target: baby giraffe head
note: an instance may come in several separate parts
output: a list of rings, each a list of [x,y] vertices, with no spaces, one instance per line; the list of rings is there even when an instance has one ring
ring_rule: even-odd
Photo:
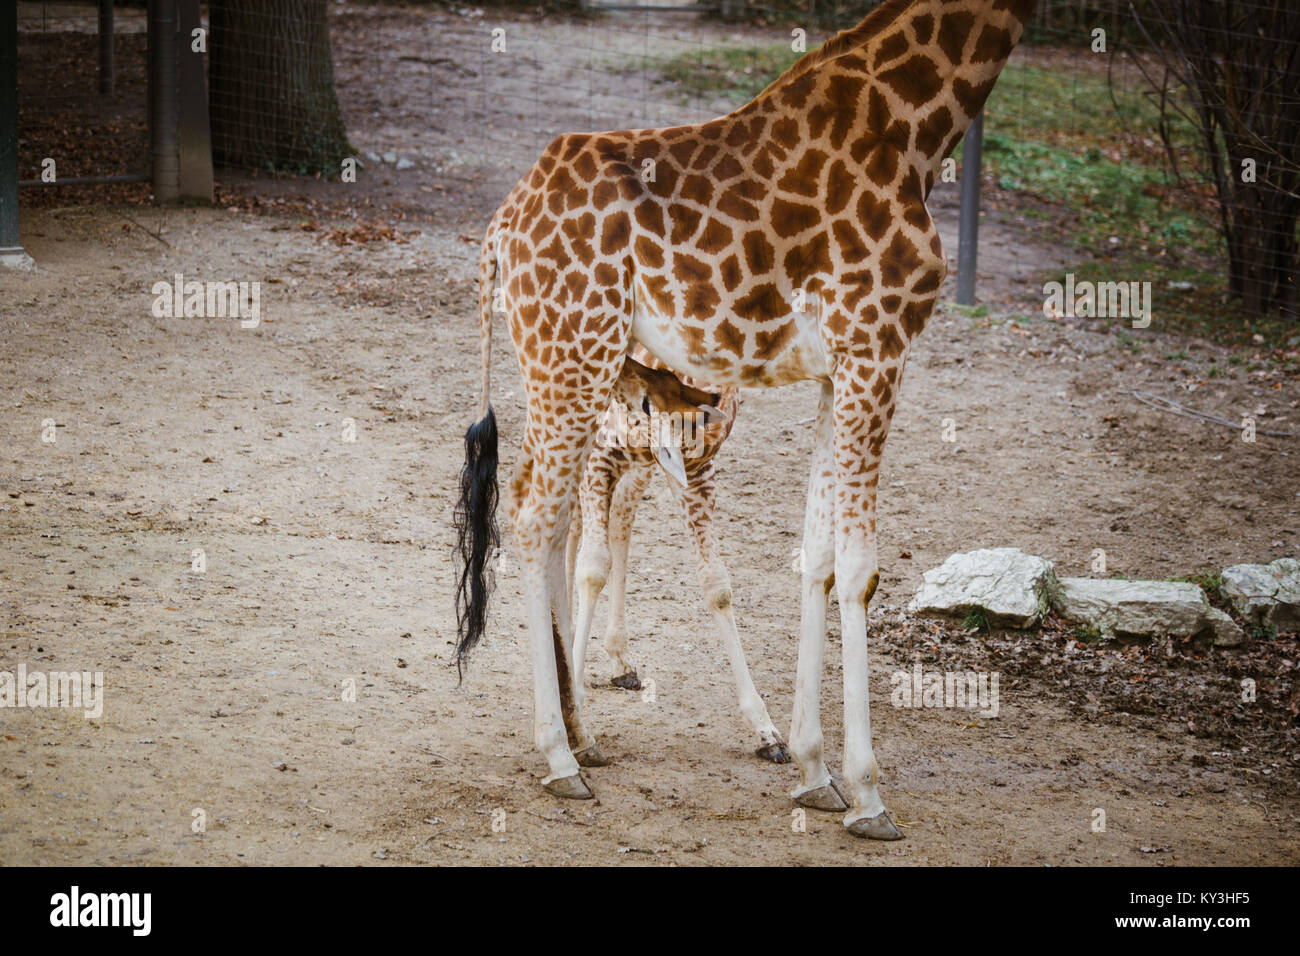
[[[721,393],[709,392],[687,385],[669,371],[650,368],[628,357],[614,389],[613,400],[622,404],[634,414],[638,413],[653,422],[667,418],[692,422],[694,428],[701,428],[711,422],[729,422],[729,416],[719,405],[722,399]],[[652,435],[651,444],[657,460],[669,476],[683,488],[687,479],[681,445],[682,432],[677,430],[674,441],[663,441],[661,435]]]

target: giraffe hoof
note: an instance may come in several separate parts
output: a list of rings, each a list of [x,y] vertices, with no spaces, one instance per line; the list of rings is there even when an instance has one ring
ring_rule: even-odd
[[[592,799],[594,795],[580,774],[575,774],[570,776],[556,779],[544,784],[545,790],[555,796],[568,799]]]
[[[785,744],[779,738],[773,742],[763,745],[756,749],[755,754],[763,760],[778,764],[783,764],[791,761],[791,755]]]
[[[585,767],[601,767],[609,765],[610,761],[605,757],[597,744],[593,743],[592,745],[573,754],[580,766]]]
[[[624,689],[636,691],[642,689],[642,685],[635,670],[631,670],[624,674],[611,679],[611,685]]]
[[[819,788],[800,794],[794,798],[796,803],[804,807],[821,811],[832,812],[843,812],[848,809],[848,805],[843,796],[833,782]]]
[[[850,833],[861,838],[888,841],[901,840],[904,836],[891,819],[887,811],[883,811],[874,817],[861,818],[846,826]]]

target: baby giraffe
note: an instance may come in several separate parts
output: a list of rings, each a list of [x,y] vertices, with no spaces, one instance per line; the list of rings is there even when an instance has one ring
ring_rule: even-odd
[[[789,762],[789,754],[752,682],[733,615],[730,580],[712,529],[715,484],[713,458],[729,435],[738,405],[738,389],[734,386],[712,393],[672,374],[629,358],[587,464],[579,491],[580,511],[571,518],[567,550],[569,587],[578,591],[574,649],[574,693],[580,711],[586,695],[582,677],[596,600],[607,582],[612,585],[605,646],[612,663],[612,684],[633,691],[642,688],[637,672],[629,661],[624,616],[627,557],[637,506],[658,464],[669,477],[695,544],[699,579],[728,655],[739,695],[741,713],[758,734],[757,756],[776,763]],[[654,358],[639,350],[636,357],[653,364]]]

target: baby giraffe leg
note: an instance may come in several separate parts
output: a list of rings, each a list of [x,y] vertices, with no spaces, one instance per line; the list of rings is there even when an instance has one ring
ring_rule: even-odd
[[[606,583],[610,571],[609,528],[610,501],[614,487],[623,473],[624,459],[618,450],[597,446],[589,459],[579,494],[580,510],[573,523],[574,529],[581,529],[576,535],[571,528],[570,553],[576,551],[572,563],[572,578],[577,604],[574,649],[575,692],[581,704],[585,699],[585,682],[583,678],[596,602]]]
[[[628,659],[628,646],[624,617],[627,565],[630,537],[638,505],[653,473],[652,466],[632,467],[615,486],[609,507],[608,526],[608,545],[611,559],[609,577],[609,607],[605,649],[611,661],[611,683],[624,689],[641,690],[641,685],[637,672]]]
[[[715,495],[714,469],[711,460],[687,469],[688,485],[678,493],[688,527],[692,534],[698,558],[700,582],[728,656],[738,692],[741,713],[758,734],[759,744],[755,752],[761,758],[777,763],[788,763],[790,755],[752,681],[734,617],[731,585],[727,568],[720,555],[712,523]]]

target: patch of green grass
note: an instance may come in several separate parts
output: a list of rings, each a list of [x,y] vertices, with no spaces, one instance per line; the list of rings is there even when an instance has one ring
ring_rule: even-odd
[[[1226,277],[1195,266],[1175,264],[1164,259],[1143,256],[1104,262],[1082,262],[1067,269],[1043,274],[1042,280],[1064,282],[1066,272],[1073,273],[1076,282],[1146,281],[1151,283],[1151,330],[1184,332],[1212,338],[1222,346],[1248,349],[1252,352],[1282,350],[1287,340],[1296,334],[1295,323],[1282,317],[1265,319],[1249,316],[1225,302],[1227,287]],[[1131,319],[1098,319],[1103,328],[1115,325],[1131,328]],[[1263,336],[1264,344],[1253,342],[1255,333]],[[1229,360],[1239,365],[1248,358],[1237,357]],[[1177,286],[1189,282],[1194,286],[1189,290]],[[1142,330],[1132,330],[1135,335],[1142,336]]]
[[[1068,238],[1074,244],[1093,252],[1117,247],[1159,255],[1160,250],[1175,249],[1181,254],[1211,255],[1218,247],[1219,239],[1203,210],[1179,199],[1179,194],[1170,190],[1162,171],[1131,160],[1115,161],[1095,147],[1079,151],[1066,146],[1055,146],[1032,140],[1019,140],[986,131],[984,146],[985,162],[1000,188],[1068,208],[1071,213]]]
[[[963,620],[962,625],[967,630],[973,629],[983,632],[988,632],[991,628],[991,623],[985,610],[981,608],[976,608],[969,613]]]
[[[1087,625],[1077,625],[1072,632],[1072,637],[1081,643],[1090,644],[1099,642],[1103,639],[1103,635],[1099,629],[1093,626]]]
[[[1187,576],[1171,579],[1177,582],[1192,583],[1197,585],[1210,594],[1218,594],[1223,584],[1221,572],[1211,569],[1203,569]]]
[[[1117,338],[1119,347],[1125,349],[1134,355],[1140,354],[1141,346],[1133,335],[1125,328],[1121,328],[1118,333]]]
[[[1160,113],[1154,101],[1144,94],[1139,82],[1119,83],[1113,89],[1106,75],[1013,62],[1006,66],[986,104],[986,132],[1046,142],[1082,141],[1101,146],[1148,152],[1158,161],[1160,147],[1152,141]],[[1198,146],[1197,130],[1181,119],[1171,117],[1176,145]]]
[[[670,59],[660,68],[663,80],[673,83],[683,96],[701,98],[719,95],[741,104],[755,97],[802,55],[792,51],[788,44],[758,45],[688,51]]]
[[[1186,349],[1180,349],[1173,352],[1166,354],[1165,359],[1170,361],[1179,362],[1185,361],[1190,357]]]
[[[953,303],[953,308],[961,314],[970,318],[985,318],[989,313],[989,307],[986,303],[973,306],[967,306]]]

